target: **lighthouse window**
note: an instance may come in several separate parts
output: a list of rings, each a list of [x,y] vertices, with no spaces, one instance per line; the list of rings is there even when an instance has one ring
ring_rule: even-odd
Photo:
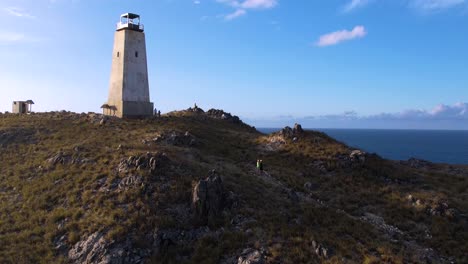
[[[135,52],[135,57],[138,57],[138,51]]]
[[[120,52],[117,52],[117,57],[120,57]]]

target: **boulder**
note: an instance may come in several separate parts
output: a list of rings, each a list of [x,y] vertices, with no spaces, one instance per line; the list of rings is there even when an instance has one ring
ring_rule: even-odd
[[[312,252],[319,257],[321,257],[327,259],[329,258],[329,249],[328,249],[322,245],[318,243],[314,240],[313,240],[311,245],[312,247]]]
[[[294,126],[293,130],[294,134],[300,134],[304,132],[304,130],[303,130],[301,125],[297,123],[294,125]]]
[[[194,186],[192,194],[192,208],[194,215],[195,220],[202,223],[206,223],[208,221],[221,215],[221,213],[225,206],[226,196],[224,189],[223,183],[221,178],[214,170],[210,172],[209,177],[204,180],[201,180]]]
[[[282,129],[279,133],[282,137],[287,138],[291,138],[291,140],[294,136],[294,133],[292,128],[288,126],[286,126],[286,127]]]
[[[258,250],[257,250],[249,248],[244,250],[243,251],[239,257],[237,263],[240,264],[261,264],[265,263],[264,257],[262,253]]]
[[[366,160],[367,153],[363,151],[359,150],[354,150],[350,153],[349,158],[352,160],[350,161],[364,163]]]

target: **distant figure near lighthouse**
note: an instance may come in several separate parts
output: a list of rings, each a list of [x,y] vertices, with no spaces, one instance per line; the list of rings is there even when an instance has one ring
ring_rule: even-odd
[[[153,115],[154,107],[150,100],[146,51],[144,28],[140,21],[140,16],[136,14],[129,13],[121,15],[115,34],[109,93],[108,102],[102,106],[104,114],[121,117],[136,118],[149,116]]]

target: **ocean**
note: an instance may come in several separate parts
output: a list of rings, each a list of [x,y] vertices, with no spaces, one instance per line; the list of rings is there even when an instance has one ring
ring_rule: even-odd
[[[324,132],[335,139],[348,145],[365,151],[371,153],[376,153],[385,158],[395,160],[406,160],[413,157],[439,163],[458,164],[468,164],[468,131],[429,130],[394,130],[372,129],[313,129]],[[258,130],[264,133],[272,133],[281,129],[261,128]]]

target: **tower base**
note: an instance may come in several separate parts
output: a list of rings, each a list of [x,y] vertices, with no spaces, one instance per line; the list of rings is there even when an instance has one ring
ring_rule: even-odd
[[[116,102],[108,103],[110,107],[104,114],[111,116],[116,116],[122,118],[141,118],[146,117],[153,116],[154,104],[150,102],[125,101],[124,101]]]

